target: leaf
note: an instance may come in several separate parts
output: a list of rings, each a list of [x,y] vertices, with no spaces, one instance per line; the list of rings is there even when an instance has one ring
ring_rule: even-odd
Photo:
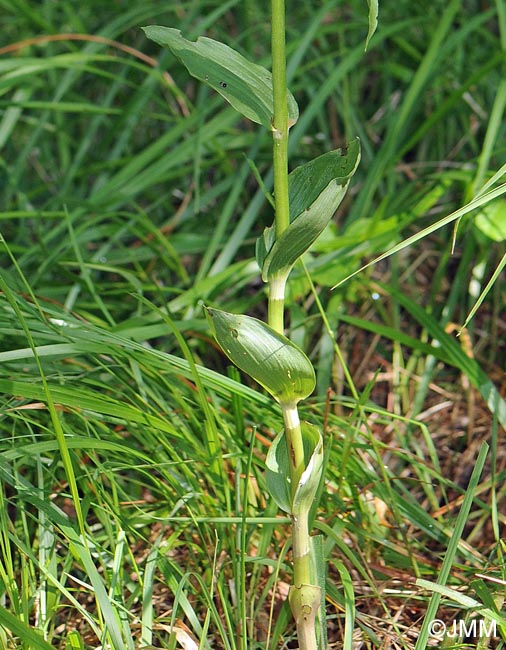
[[[266,479],[269,492],[280,509],[288,513],[297,514],[303,511],[309,511],[312,505],[320,483],[323,460],[323,441],[319,429],[307,422],[301,422],[301,430],[303,438],[305,462],[305,469],[301,477],[293,499],[292,493],[288,452],[284,430],[277,435],[268,451],[266,458]]]
[[[458,221],[464,216],[474,210],[505,194],[506,192],[506,182],[492,189],[489,189],[491,185],[490,180],[477,196],[464,206],[422,230],[404,239],[385,252],[371,260],[356,270],[349,274],[331,289],[335,289],[368,268],[393,255],[424,238],[452,222]],[[497,173],[493,178],[497,179]]]
[[[179,58],[191,75],[210,86],[221,95],[240,113],[254,122],[261,124],[270,130],[273,113],[273,98],[272,75],[267,69],[251,62],[227,45],[206,37],[200,37],[195,41],[189,41],[182,36],[180,30],[159,26],[149,26],[143,28],[147,37],[162,46],[167,47]],[[292,126],[298,120],[298,106],[293,96],[288,92],[289,125]]]
[[[276,240],[275,228],[274,225],[264,229],[262,236],[257,238],[256,243],[256,249],[255,251],[257,263],[260,269],[263,269],[264,263],[266,258],[273,246]]]
[[[86,650],[81,636],[78,631],[72,631],[68,633],[66,641],[66,650]]]
[[[235,315],[217,309],[206,308],[209,323],[219,345],[233,363],[265,388],[280,403],[295,403],[311,394],[315,386],[315,373],[311,362],[301,349],[288,339],[260,320],[244,315]]]
[[[22,639],[27,646],[29,645],[34,650],[53,650],[53,646],[45,641],[41,633],[33,628],[16,616],[11,613],[2,606],[0,606],[0,625],[9,630]]]
[[[429,314],[414,300],[409,299],[404,293],[389,285],[388,290],[392,298],[396,299],[404,309],[410,313],[427,331],[430,336],[435,339],[434,349],[434,356],[440,357],[440,350],[443,351],[445,361],[460,369],[468,378],[471,383],[477,388],[490,410],[497,418],[502,427],[506,426],[506,401],[500,393],[495,384],[477,362],[466,354],[462,348],[441,326],[433,316]]]
[[[324,648],[328,648],[326,607],[326,588],[327,566],[324,550],[324,536],[320,534],[310,537],[311,551],[311,572],[312,583],[319,585],[321,594],[319,610],[317,614],[318,625],[319,647]]]
[[[266,476],[267,488],[270,494],[280,509],[287,513],[291,513],[291,501],[290,472],[287,446],[284,431],[284,429],[276,436],[269,449],[266,456]]]
[[[290,224],[283,234],[275,242],[273,228],[266,229],[262,238],[257,243],[257,260],[262,271],[262,278],[266,282],[275,275],[288,273],[295,262],[306,252],[327,226],[345,195],[351,178],[357,168],[360,158],[360,144],[357,138],[349,144],[345,152],[339,149],[324,154],[292,171],[289,177]]]
[[[378,0],[367,0],[369,8],[368,21],[368,32],[365,46],[365,50],[367,50],[370,41],[376,30],[378,23],[379,4]]]
[[[304,164],[294,169],[289,175],[290,220],[293,221],[301,213],[314,203],[325,188],[331,181],[335,181],[337,185],[345,185],[353,175],[360,160],[360,142],[357,138],[348,143],[344,149],[338,149],[327,152]]]
[[[326,227],[334,214],[346,191],[348,185],[338,186],[335,182],[331,182],[323,191],[313,205],[296,219],[275,242],[263,260],[262,279],[267,282],[276,275],[287,274],[295,263],[312,245]]]
[[[484,289],[480,293],[476,301],[459,330],[459,335],[461,334],[463,329],[466,327],[477,311],[480,307],[486,297],[499,277],[506,265],[506,254],[505,254],[495,269],[490,279]]]
[[[506,240],[506,200],[502,199],[491,202],[482,209],[475,219],[474,223],[477,228],[490,239],[497,242]]]
[[[345,622],[344,626],[345,628],[343,643],[343,650],[352,650],[354,646],[353,639],[353,633],[355,621],[355,615],[356,611],[355,602],[355,596],[353,580],[345,564],[339,560],[334,560],[333,563],[340,575],[340,582],[342,586],[344,600]]]
[[[306,461],[305,468],[300,478],[293,500],[292,510],[294,514],[309,511],[312,505],[318,489],[321,478],[323,459],[323,441],[322,436],[318,428],[304,421],[301,425],[304,447]]]
[[[91,411],[102,415],[120,419],[132,423],[147,424],[152,427],[176,437],[181,437],[179,431],[163,418],[149,413],[137,407],[124,402],[117,401],[106,395],[99,395],[93,392],[80,389],[48,384],[52,396],[55,402],[75,409]],[[4,394],[19,395],[29,399],[47,400],[47,395],[43,386],[34,382],[0,379],[0,393]],[[64,345],[61,349],[70,348],[76,349],[76,347]],[[51,348],[54,346],[44,346],[37,349]],[[86,347],[80,349],[86,350]]]

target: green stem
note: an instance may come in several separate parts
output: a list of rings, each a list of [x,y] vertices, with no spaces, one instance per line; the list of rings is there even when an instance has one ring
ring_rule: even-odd
[[[272,0],[272,69],[274,114],[272,119],[275,216],[275,232],[277,240],[288,227],[290,222],[288,182],[288,96],[286,78],[285,19],[285,0]],[[290,589],[289,601],[296,624],[300,650],[318,650],[315,623],[315,617],[320,605],[321,597],[320,587],[314,584],[311,566],[311,540],[309,534],[308,509],[298,508],[294,503],[292,509],[292,521],[294,576],[293,584]],[[286,440],[290,462],[290,477],[293,502],[305,467],[303,437],[296,403],[281,404],[283,415]],[[268,313],[268,323],[277,331],[283,334],[284,324],[285,288],[288,274],[270,277]]]
[[[309,508],[295,506],[295,498],[305,467],[304,447],[301,426],[296,403],[281,404],[284,422],[284,428],[290,462],[290,475],[293,506],[291,514],[292,519],[293,583],[290,588],[289,601],[296,624],[300,650],[318,650],[315,620],[320,606],[321,596],[321,589],[315,582],[315,577],[312,568],[312,545],[309,533]]]
[[[295,402],[281,404],[283,416],[285,434],[287,439],[290,464],[292,498],[294,497],[299,482],[305,468],[304,449],[300,421],[296,403]]]
[[[288,165],[288,113],[286,71],[285,31],[285,11],[284,0],[272,0],[272,66],[274,114],[272,118],[273,146],[274,193],[275,203],[275,228],[276,238],[279,238],[289,225]],[[286,276],[280,276],[270,279],[269,296],[268,319],[269,324],[282,334],[284,330],[284,311]]]
[[[315,582],[311,569],[312,547],[308,529],[308,522],[309,510],[305,510],[292,514],[293,544],[294,580],[289,592],[289,601],[296,624],[298,641],[300,650],[318,650],[318,644],[316,632],[316,617],[319,610],[322,596],[321,589]]]
[[[280,236],[289,225],[288,176],[288,111],[286,73],[285,28],[285,11],[284,0],[272,0],[272,68],[274,113],[272,122],[273,138],[274,190],[275,204],[275,223],[276,237]]]

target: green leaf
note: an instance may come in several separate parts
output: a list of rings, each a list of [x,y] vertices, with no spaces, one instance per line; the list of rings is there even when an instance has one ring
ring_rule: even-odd
[[[486,297],[499,277],[506,265],[506,254],[505,254],[495,269],[492,275],[484,289],[480,293],[475,303],[469,313],[464,322],[460,327],[459,334],[460,334],[474,316],[477,311],[480,307]]]
[[[326,227],[334,214],[346,191],[347,186],[338,186],[335,182],[331,182],[322,192],[313,205],[305,211],[294,221],[290,225],[274,244],[263,260],[262,279],[267,283],[273,276],[287,274],[295,263],[312,245]]]
[[[275,275],[287,273],[302,254],[306,252],[327,226],[345,195],[351,178],[357,168],[360,158],[360,144],[357,138],[349,144],[346,151],[338,150],[330,151],[295,169],[289,176],[290,225],[280,237],[272,243],[273,237],[273,229],[267,229],[257,243],[257,260],[262,271],[262,278],[266,282]]]
[[[66,641],[66,650],[85,650],[84,643],[80,634],[76,631],[72,631],[68,633]]]
[[[338,149],[327,152],[304,164],[294,169],[289,175],[290,220],[294,221],[303,211],[308,209],[317,199],[330,182],[335,181],[337,185],[343,186],[352,178],[360,160],[360,142],[357,137],[349,143],[344,149]]]
[[[0,606],[0,625],[1,625],[12,632],[23,640],[27,647],[28,645],[35,650],[53,650],[53,646],[46,642],[40,632],[34,629],[16,616],[11,613],[2,606]]]
[[[319,647],[324,648],[328,648],[326,609],[326,588],[327,566],[324,550],[324,536],[320,534],[310,537],[311,551],[311,583],[319,585],[321,593],[319,611],[317,615],[318,625]]]
[[[345,564],[339,560],[334,560],[333,563],[339,573],[344,599],[345,623],[345,630],[343,642],[343,650],[352,650],[354,646],[353,639],[353,633],[355,622],[355,615],[356,611],[355,600],[355,596],[353,580]]]
[[[276,240],[275,230],[274,226],[270,226],[265,228],[261,237],[258,237],[256,244],[256,258],[259,268],[263,270],[264,263],[266,258],[273,246]]]
[[[268,451],[266,458],[266,478],[268,491],[280,509],[288,513],[297,514],[303,511],[309,511],[313,504],[321,478],[323,459],[323,441],[319,429],[307,422],[301,422],[301,430],[303,438],[305,465],[305,469],[301,477],[293,499],[292,493],[288,452],[284,430],[277,435]]]
[[[490,239],[498,242],[506,240],[506,200],[502,199],[491,202],[484,207],[477,216],[474,223],[477,228]]]
[[[290,472],[288,452],[284,431],[283,429],[274,439],[266,455],[266,476],[267,488],[270,494],[280,509],[287,513],[291,513],[291,501]]]
[[[470,581],[469,585],[475,592],[479,598],[482,604],[487,608],[499,614],[499,610],[497,604],[494,598],[494,594],[482,578],[477,578]]]
[[[249,61],[236,51],[222,43],[206,37],[200,37],[195,41],[186,40],[178,29],[156,26],[143,27],[147,37],[162,46],[167,47],[180,59],[191,75],[210,86],[221,95],[240,113],[254,122],[261,124],[270,130],[273,113],[273,98],[272,75],[267,69]],[[293,96],[288,92],[289,125],[294,125],[298,118],[298,106]]]
[[[288,339],[260,320],[244,315],[236,315],[206,307],[209,324],[219,345],[233,363],[263,386],[280,403],[295,403],[311,394],[315,386],[315,373],[311,362],[301,349]]]
[[[367,50],[370,41],[376,30],[378,23],[379,4],[378,0],[367,0],[369,8],[368,21],[368,32],[365,46],[365,50]]]
[[[294,514],[301,512],[309,511],[312,506],[320,483],[323,463],[323,441],[322,436],[318,428],[306,422],[302,422],[301,427],[306,461],[304,470],[301,476],[293,499],[292,510]]]
[[[456,603],[462,608],[469,610],[474,610],[478,611],[483,620],[489,621],[493,621],[501,626],[506,625],[506,617],[500,613],[494,603],[494,608],[485,607],[478,601],[450,587],[426,580],[422,578],[418,578],[415,582],[416,586],[433,592],[433,596],[444,597]],[[432,620],[426,615],[423,622]],[[490,631],[494,630],[493,625],[490,629]]]
[[[433,347],[435,357],[440,358],[460,369],[469,379],[472,384],[477,388],[490,410],[497,418],[502,427],[506,426],[506,401],[499,392],[495,384],[477,362],[466,354],[459,343],[446,332],[436,319],[422,308],[416,300],[412,300],[403,293],[390,284],[388,290],[392,298],[397,300],[403,308],[411,314],[427,331],[430,336],[435,339],[436,343]]]

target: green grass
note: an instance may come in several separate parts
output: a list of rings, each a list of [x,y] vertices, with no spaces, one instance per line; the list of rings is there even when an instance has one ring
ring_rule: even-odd
[[[3,1],[0,73],[0,647],[8,649],[176,647],[186,625],[199,647],[236,649],[290,647],[294,633],[284,592],[289,583],[289,525],[266,495],[264,456],[281,423],[275,406],[227,364],[212,342],[201,304],[263,317],[264,292],[254,260],[254,240],[272,220],[271,208],[251,169],[256,168],[271,191],[270,139],[189,78],[175,59],[143,38],[142,24],[177,26],[189,37],[205,32],[268,66],[268,5],[260,2],[163,3]],[[489,647],[504,646],[504,421],[504,269],[459,338],[455,336],[503,259],[505,242],[489,240],[466,207],[488,182],[495,201],[503,201],[506,18],[503,5],[454,2],[380,4],[379,28],[366,53],[367,3],[299,3],[288,15],[289,78],[302,115],[289,140],[293,166],[359,135],[363,160],[334,223],[291,277],[288,319],[292,339],[306,350],[318,370],[317,390],[301,414],[323,428],[328,449],[325,484],[314,510],[314,531],[324,534],[330,647],[407,648],[422,647],[425,613],[446,621],[469,616],[479,602],[498,627]],[[161,62],[158,70],[140,56],[97,38],[115,40]],[[397,250],[331,291],[332,287],[391,249]],[[91,36],[82,40],[54,40],[48,37],[70,32]],[[445,647],[467,647],[461,638]],[[487,647],[474,638],[471,647]]]

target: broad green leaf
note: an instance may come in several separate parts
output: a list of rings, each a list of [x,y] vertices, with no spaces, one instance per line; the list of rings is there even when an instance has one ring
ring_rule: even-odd
[[[506,240],[506,200],[502,199],[491,202],[484,206],[474,221],[475,226],[490,239],[498,242]]]
[[[206,37],[200,37],[195,41],[186,40],[178,29],[156,26],[143,27],[146,36],[160,45],[169,48],[181,61],[191,75],[210,86],[221,95],[240,113],[254,122],[261,124],[270,130],[273,113],[273,99],[272,76],[267,69],[249,61],[236,51],[222,43]],[[293,96],[288,92],[289,125],[294,125],[298,118],[298,106]]]
[[[260,384],[278,401],[282,403],[296,402],[309,396],[315,388],[315,375],[313,366],[302,350],[288,339],[260,320],[244,315],[235,315],[219,310],[207,308],[208,321],[219,345],[232,362]]]
[[[263,261],[262,278],[266,282],[276,275],[286,275],[295,263],[312,245],[326,227],[334,214],[346,191],[348,185],[340,186],[332,181],[322,192],[313,205],[292,222],[282,235],[275,242]]]
[[[318,198],[321,193],[331,181],[335,181],[337,185],[345,185],[352,177],[360,160],[360,140],[356,138],[347,144],[346,148],[329,151],[306,163],[294,169],[289,175],[290,220],[294,221],[303,211],[308,209]]]
[[[349,144],[346,151],[336,150],[327,153],[295,169],[289,176],[290,225],[278,239],[274,241],[272,228],[266,230],[257,245],[257,260],[262,271],[262,278],[266,282],[275,275],[288,272],[301,255],[306,252],[327,226],[345,195],[351,178],[355,171],[360,159],[360,145],[357,138]]]
[[[301,424],[305,455],[305,469],[300,478],[293,500],[292,510],[294,514],[309,511],[316,495],[321,478],[323,459],[323,441],[322,436],[318,428],[306,422]]]
[[[283,512],[291,513],[291,497],[290,472],[287,445],[283,429],[274,439],[266,455],[266,477],[267,489],[277,505]]]

